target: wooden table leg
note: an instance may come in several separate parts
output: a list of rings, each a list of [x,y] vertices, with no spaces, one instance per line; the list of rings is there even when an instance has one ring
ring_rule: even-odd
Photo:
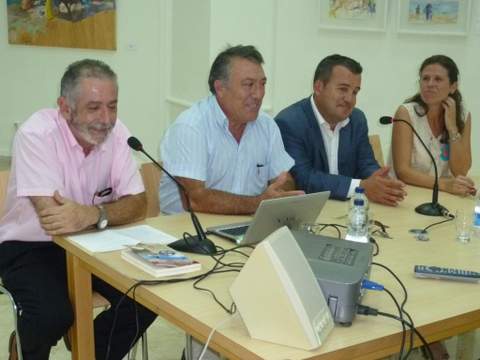
[[[92,293],[91,278],[91,273],[83,265],[81,260],[66,252],[67,260],[68,286],[70,299],[74,312],[74,322],[69,331],[72,348],[72,359],[76,360],[87,359],[95,359],[93,325]]]
[[[473,359],[475,343],[475,330],[474,330],[458,335],[457,342],[457,347],[456,360],[469,360]]]

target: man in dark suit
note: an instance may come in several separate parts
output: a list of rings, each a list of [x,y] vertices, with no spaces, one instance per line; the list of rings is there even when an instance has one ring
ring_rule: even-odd
[[[313,95],[293,104],[280,112],[275,119],[280,129],[286,150],[295,160],[295,166],[290,170],[298,187],[308,193],[329,190],[332,198],[345,200],[350,197],[357,186],[363,187],[368,198],[372,201],[394,206],[404,198],[405,194],[403,183],[388,176],[389,167],[381,168],[376,161],[369,141],[367,121],[363,112],[355,107],[357,94],[360,90],[362,67],[356,60],[340,55],[331,55],[322,60],[318,65],[314,75]]]

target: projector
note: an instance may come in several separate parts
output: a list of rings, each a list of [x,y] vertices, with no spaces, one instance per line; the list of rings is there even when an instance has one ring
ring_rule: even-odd
[[[369,279],[373,252],[373,245],[369,243],[359,243],[321,235],[317,235],[304,231],[297,231],[293,230],[292,233],[308,261],[321,288],[335,323],[345,326],[350,326],[356,314],[357,305],[361,303],[364,292],[361,288],[362,280]]]

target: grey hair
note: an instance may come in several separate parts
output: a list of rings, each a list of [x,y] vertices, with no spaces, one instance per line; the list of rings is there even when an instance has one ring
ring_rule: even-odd
[[[87,78],[108,79],[114,82],[118,89],[117,76],[113,70],[106,64],[99,60],[85,59],[73,63],[68,66],[61,80],[60,93],[61,96],[66,98],[71,107],[75,107],[75,104],[77,87],[81,80]]]

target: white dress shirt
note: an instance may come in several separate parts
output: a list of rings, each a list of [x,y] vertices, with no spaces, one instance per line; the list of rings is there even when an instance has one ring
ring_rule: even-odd
[[[337,124],[333,130],[331,129],[330,125],[323,117],[318,110],[315,103],[312,95],[310,98],[311,105],[315,116],[318,122],[322,137],[327,157],[329,168],[329,173],[335,175],[339,175],[338,168],[338,154],[340,135],[340,130],[350,122],[350,118],[347,118]],[[347,197],[351,197],[353,194],[356,187],[360,185],[360,179],[352,179],[348,191]]]

